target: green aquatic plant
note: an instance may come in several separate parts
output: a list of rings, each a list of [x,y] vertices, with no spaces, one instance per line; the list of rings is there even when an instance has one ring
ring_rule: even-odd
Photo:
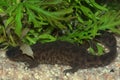
[[[99,31],[102,30],[108,30],[115,33],[120,33],[119,31],[120,19],[120,11],[112,10],[111,8],[105,7],[107,6],[103,4],[101,5],[94,1],[96,0],[8,0],[1,0],[0,3],[0,41],[1,45],[0,47],[7,46],[11,45],[14,46],[20,45],[24,43],[31,45],[37,43],[35,42],[40,42],[44,43],[53,41],[58,40],[63,40],[75,43],[74,42],[82,44],[83,40],[84,40],[88,41],[92,39],[97,35],[99,35]]]

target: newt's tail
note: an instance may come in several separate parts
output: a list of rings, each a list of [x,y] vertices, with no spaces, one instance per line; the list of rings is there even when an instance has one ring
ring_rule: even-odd
[[[117,55],[117,50],[116,46],[117,48],[116,43],[117,43],[116,39],[113,34],[109,32],[101,31],[101,35],[96,37],[95,39],[104,45],[109,49],[109,52],[104,54],[105,55],[100,56],[100,60],[102,61],[104,65],[108,65],[109,64],[116,58],[118,54]]]

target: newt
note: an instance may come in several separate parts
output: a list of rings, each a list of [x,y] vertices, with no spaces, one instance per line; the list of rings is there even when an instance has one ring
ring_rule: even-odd
[[[23,53],[19,46],[10,48],[6,51],[6,55],[10,60],[18,62],[24,62],[28,64],[28,68],[32,68],[36,67],[40,64],[48,64],[55,65],[53,64],[64,65],[68,65],[72,67],[69,69],[64,70],[65,73],[70,72],[74,73],[75,72],[79,70],[77,69],[85,69],[95,67],[93,68],[102,67],[108,65],[115,59],[117,55],[116,44],[116,40],[113,34],[109,32],[105,31],[100,31],[101,35],[96,36],[93,40],[93,41],[95,40],[100,43],[107,47],[109,50],[109,52],[105,53],[104,54],[99,56],[97,55],[93,55],[89,53],[87,49],[89,48],[84,45],[79,45],[67,42],[68,41],[58,41],[50,42],[42,44],[43,43],[37,43],[33,45],[31,45],[31,49],[33,50],[33,54],[34,58],[31,57]]]

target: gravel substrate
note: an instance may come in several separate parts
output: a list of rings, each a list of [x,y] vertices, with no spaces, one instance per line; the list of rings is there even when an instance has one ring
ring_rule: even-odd
[[[0,50],[0,80],[120,80],[120,38],[117,37],[118,44],[117,53],[118,51],[118,56],[115,60],[114,62],[109,65],[105,67],[94,68],[86,69],[80,69],[76,72],[73,74],[67,73],[66,75],[62,72],[66,69],[71,67],[69,66],[65,66],[59,65],[55,64],[57,65],[42,64],[37,67],[32,69],[28,69],[26,68],[24,63],[13,62],[6,58],[5,53],[5,51]]]

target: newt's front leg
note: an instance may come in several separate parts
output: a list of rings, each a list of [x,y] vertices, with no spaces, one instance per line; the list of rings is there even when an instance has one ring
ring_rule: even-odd
[[[19,60],[22,62],[24,62],[27,66],[29,68],[34,68],[38,66],[40,64],[37,62],[38,61],[33,58],[25,54],[23,54],[21,55]]]

